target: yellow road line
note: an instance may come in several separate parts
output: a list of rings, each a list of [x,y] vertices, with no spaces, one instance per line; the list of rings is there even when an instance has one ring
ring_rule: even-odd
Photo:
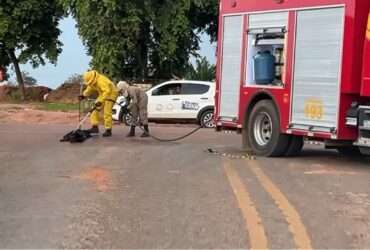
[[[262,170],[257,161],[248,161],[248,164],[255,175],[264,188],[269,194],[282,212],[285,218],[289,225],[289,229],[292,234],[294,238],[295,243],[298,249],[312,249],[311,241],[306,229],[303,223],[299,214],[292,204],[288,200],[285,196],[279,189]]]
[[[268,249],[268,243],[263,224],[258,212],[255,207],[249,193],[243,184],[240,178],[235,169],[231,164],[230,161],[226,161],[224,165],[225,171],[235,195],[244,218],[246,222],[246,228],[249,234],[251,249]]]

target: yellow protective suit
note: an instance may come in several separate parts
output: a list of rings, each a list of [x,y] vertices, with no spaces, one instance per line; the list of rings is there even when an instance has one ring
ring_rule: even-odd
[[[104,115],[104,124],[106,129],[112,129],[113,124],[112,115],[112,110],[118,96],[118,90],[114,83],[105,76],[100,74],[96,71],[89,71],[84,74],[84,80],[87,87],[83,94],[83,96],[87,97],[97,92],[98,96],[97,102],[102,103],[102,106],[97,110],[92,113],[91,118],[91,124],[94,126],[98,126],[100,122],[99,114],[103,109]]]

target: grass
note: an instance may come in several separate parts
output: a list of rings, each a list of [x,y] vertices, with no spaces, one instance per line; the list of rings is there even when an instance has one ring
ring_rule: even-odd
[[[37,109],[47,111],[64,112],[77,111],[79,110],[79,106],[78,104],[74,104],[56,103],[41,103],[36,105]]]

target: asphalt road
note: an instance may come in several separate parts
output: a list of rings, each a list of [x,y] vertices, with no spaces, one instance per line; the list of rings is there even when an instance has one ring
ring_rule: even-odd
[[[125,128],[116,129],[112,139],[94,138],[81,145],[62,144],[57,141],[71,128],[61,125],[44,125],[0,124],[0,248],[69,248],[192,249],[268,248],[272,249],[309,248],[321,249],[326,248],[370,248],[370,160],[340,157],[336,152],[323,150],[321,146],[307,145],[301,157],[284,159],[246,158],[239,148],[240,137],[236,135],[217,133],[211,130],[203,130],[189,139],[175,143],[161,143],[148,139],[125,139]],[[168,138],[185,133],[192,128],[163,126],[153,128],[153,134]],[[211,148],[218,153],[210,154],[207,148]]]

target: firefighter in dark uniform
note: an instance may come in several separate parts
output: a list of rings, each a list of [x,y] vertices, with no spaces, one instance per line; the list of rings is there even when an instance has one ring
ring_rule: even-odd
[[[129,99],[130,102],[128,107],[133,117],[133,125],[132,123],[128,137],[135,137],[135,132],[136,126],[142,125],[144,128],[144,132],[141,137],[144,138],[149,136],[148,113],[148,97],[145,91],[140,88],[134,86],[130,86],[127,82],[121,81],[117,86],[120,93],[124,96]]]

